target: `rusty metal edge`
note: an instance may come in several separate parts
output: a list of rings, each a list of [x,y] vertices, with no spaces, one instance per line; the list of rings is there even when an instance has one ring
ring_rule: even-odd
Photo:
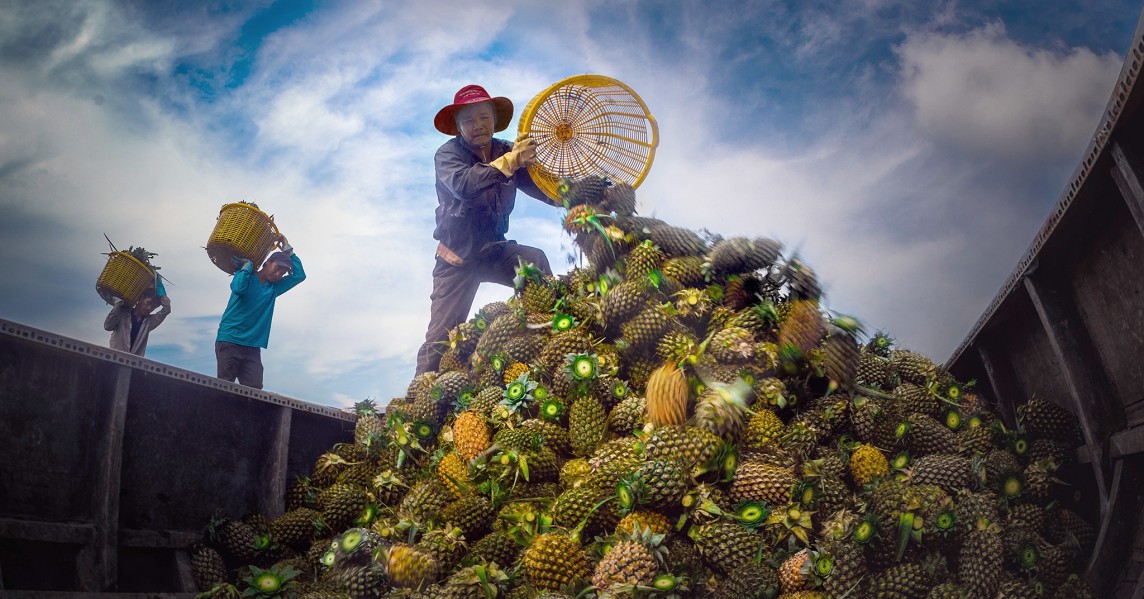
[[[152,374],[200,385],[252,399],[349,422],[355,421],[355,416],[337,408],[312,403],[275,393],[244,386],[199,373],[175,367],[120,351],[70,338],[4,319],[0,319],[0,334],[47,345],[56,349],[119,365],[126,366]]]
[[[1017,264],[1015,269],[961,343],[954,351],[945,363],[946,368],[953,368],[962,356],[986,327],[1001,306],[1021,284],[1021,280],[1027,270],[1035,261],[1040,251],[1085,184],[1092,168],[1104,152],[1108,149],[1112,134],[1130,101],[1139,102],[1144,89],[1137,89],[1136,85],[1144,58],[1144,11],[1142,11],[1119,76],[1100,122],[1080,162],[1067,185],[1031,244]]]

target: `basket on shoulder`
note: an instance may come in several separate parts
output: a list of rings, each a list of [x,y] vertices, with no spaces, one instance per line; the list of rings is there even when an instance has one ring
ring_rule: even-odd
[[[96,292],[109,304],[114,304],[116,299],[120,299],[129,305],[135,305],[147,289],[156,287],[159,267],[152,265],[150,261],[156,254],[145,250],[144,248],[131,246],[127,251],[114,250],[106,254],[108,259],[96,282]]]
[[[282,236],[273,220],[273,216],[265,214],[255,203],[241,202],[224,204],[221,209],[216,223],[205,248],[210,259],[218,268],[229,274],[233,274],[236,269],[232,259],[237,258],[249,260],[259,266],[280,243]]]

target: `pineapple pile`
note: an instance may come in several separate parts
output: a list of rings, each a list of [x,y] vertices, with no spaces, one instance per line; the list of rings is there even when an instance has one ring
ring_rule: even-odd
[[[630,597],[801,598],[894,598],[1095,597],[1079,573],[1092,552],[1095,535],[1061,477],[1080,441],[1076,419],[1054,403],[1034,398],[1020,408],[1017,429],[1007,427],[968,385],[924,356],[899,347],[881,331],[868,337],[851,317],[826,313],[815,272],[770,238],[714,237],[637,215],[633,188],[592,177],[560,184],[567,212],[563,225],[587,261],[558,278],[521,263],[510,300],[489,304],[451,331],[438,370],[414,378],[405,396],[379,410],[369,399],[360,403],[353,442],[340,443],[319,458],[309,476],[291,481],[283,516],[215,519],[191,558],[203,596],[373,597],[512,598]]]

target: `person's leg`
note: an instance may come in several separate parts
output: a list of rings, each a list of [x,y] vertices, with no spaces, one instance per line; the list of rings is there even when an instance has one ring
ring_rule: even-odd
[[[448,331],[467,319],[479,284],[470,268],[453,266],[438,257],[433,272],[433,291],[431,295],[431,314],[424,343],[418,351],[416,375],[437,369],[444,349],[442,342],[448,339]]]
[[[263,389],[263,384],[264,368],[260,356],[260,348],[256,347],[242,347],[243,355],[238,376],[239,383],[245,386],[259,389]]]
[[[516,275],[516,269],[519,264],[519,260],[533,264],[539,271],[551,276],[552,272],[547,258],[544,252],[538,248],[519,244],[513,240],[503,246],[503,250],[499,256],[487,262],[481,274],[481,281],[493,282],[513,288],[513,280]]]
[[[217,378],[231,382],[234,382],[238,377],[240,366],[240,357],[236,351],[237,345],[228,342],[216,341],[215,347],[217,366]]]

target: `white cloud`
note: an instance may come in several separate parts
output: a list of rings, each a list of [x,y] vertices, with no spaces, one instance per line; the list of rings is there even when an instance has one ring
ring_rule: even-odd
[[[1121,58],[1111,53],[1099,55],[1086,48],[1073,48],[1063,52],[1021,46],[1006,36],[1003,24],[993,24],[962,35],[936,34],[913,34],[897,49],[902,63],[902,93],[914,106],[917,128],[937,141],[989,159],[1023,162],[1077,155],[1079,141],[1091,135],[1105,106],[1121,64]]]

